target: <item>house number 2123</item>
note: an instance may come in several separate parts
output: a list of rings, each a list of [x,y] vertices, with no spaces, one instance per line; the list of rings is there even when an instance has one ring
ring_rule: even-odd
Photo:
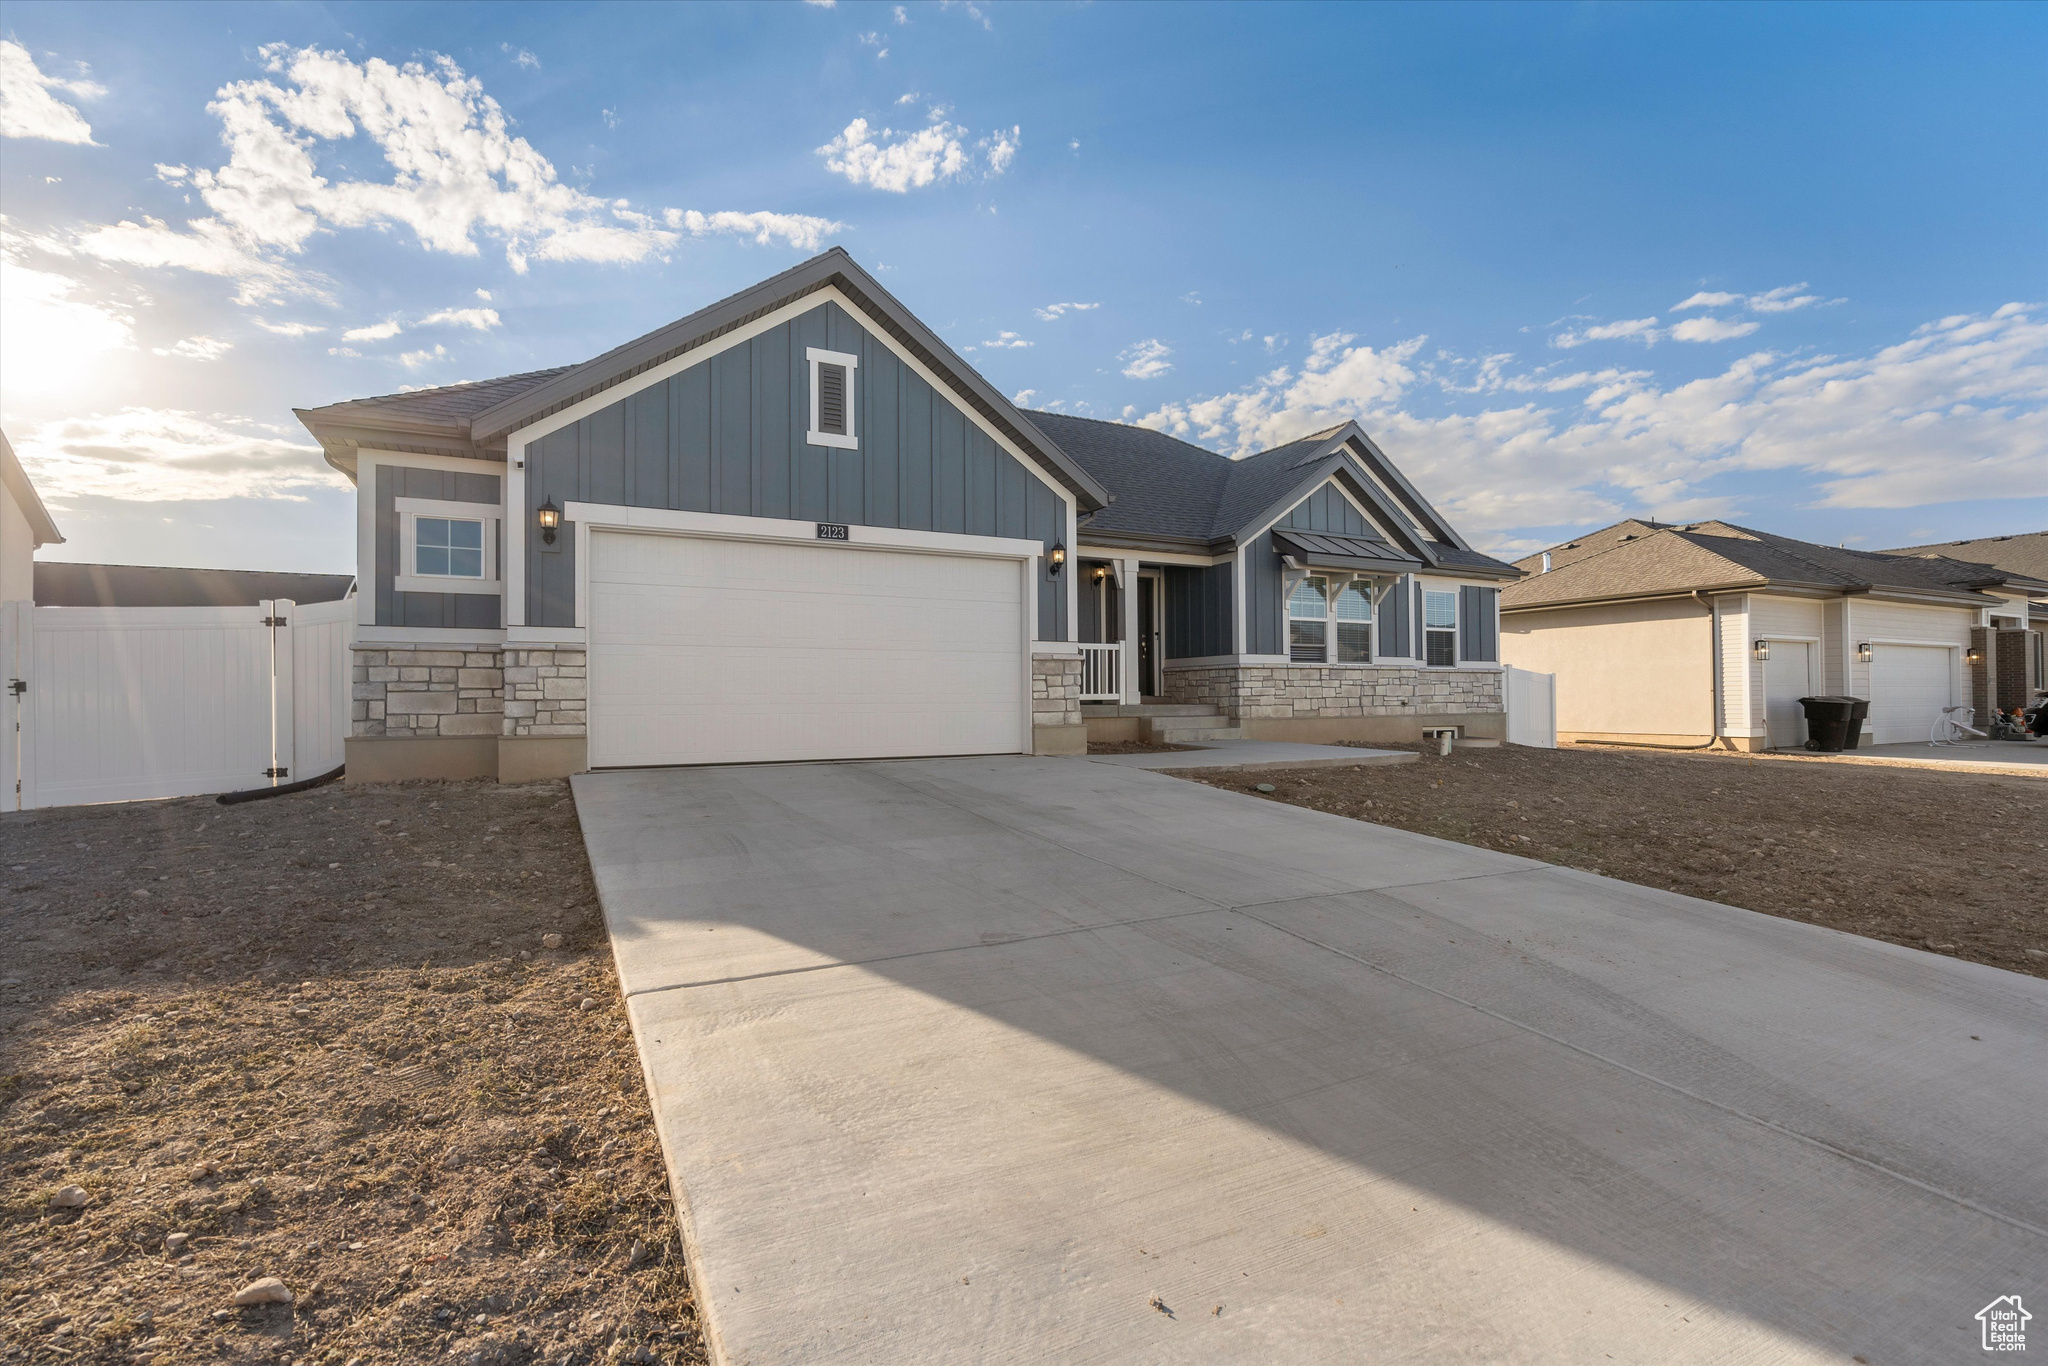
[[[849,526],[844,524],[817,523],[816,528],[816,539],[834,541],[849,541]]]

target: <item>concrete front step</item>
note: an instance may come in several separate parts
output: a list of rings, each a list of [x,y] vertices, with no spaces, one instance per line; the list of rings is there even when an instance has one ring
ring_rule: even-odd
[[[1214,728],[1168,728],[1154,727],[1154,740],[1165,743],[1201,744],[1215,741],[1243,739],[1243,732],[1238,728],[1228,725]]]

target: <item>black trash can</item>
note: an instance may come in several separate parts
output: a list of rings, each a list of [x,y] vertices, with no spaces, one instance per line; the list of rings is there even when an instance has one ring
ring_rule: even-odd
[[[1870,704],[1869,699],[1851,698],[1852,706],[1845,736],[1844,748],[1850,752],[1859,748],[1861,731],[1868,715]]]
[[[1806,749],[1822,752],[1839,752],[1843,750],[1857,699],[1843,696],[1814,696],[1798,699],[1804,709],[1809,737]]]

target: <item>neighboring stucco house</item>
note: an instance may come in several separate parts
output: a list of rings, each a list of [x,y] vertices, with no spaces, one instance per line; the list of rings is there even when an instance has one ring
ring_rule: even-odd
[[[1237,462],[1144,429],[1018,410],[838,248],[582,365],[300,411],[331,463],[358,483],[357,712],[347,754],[351,778],[556,775],[598,767],[979,753],[1072,753],[1151,702],[1213,711],[1223,729],[1329,737],[1415,737],[1430,723],[1496,736],[1502,728],[1496,592],[1517,570],[1473,551],[1352,424]]]
[[[2034,596],[2022,611],[2017,600],[1992,614],[1992,630],[1987,641],[1986,679],[1995,680],[1996,706],[2006,710],[2027,705],[2037,693],[2048,688],[2048,596]],[[1885,553],[1980,563],[2002,573],[2024,576],[2032,581],[2048,581],[2048,530],[1897,549]],[[1989,703],[1979,688],[1971,702],[1981,712]]]
[[[1925,740],[1942,707],[1968,704],[1985,677],[1985,642],[1995,620],[2024,620],[2028,599],[2048,594],[2048,582],[1983,564],[1821,546],[1715,521],[1673,527],[1629,519],[1517,562],[1529,574],[1502,594],[1502,657],[1510,666],[1556,674],[1558,737],[1758,750],[1804,744],[1803,695],[1844,694],[1870,699],[1865,744]]]
[[[30,602],[34,600],[34,552],[46,544],[61,544],[64,540],[4,434],[0,432],[0,602]]]

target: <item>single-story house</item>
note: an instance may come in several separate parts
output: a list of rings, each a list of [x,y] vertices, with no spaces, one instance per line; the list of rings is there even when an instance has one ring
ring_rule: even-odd
[[[1864,744],[1925,740],[1943,707],[1968,704],[1983,691],[1991,638],[2001,629],[2026,623],[2030,602],[2048,595],[2048,581],[1987,564],[1822,546],[1716,521],[1674,526],[1629,519],[1516,562],[1528,575],[1502,593],[1502,657],[1509,666],[1555,674],[1559,738],[1758,750],[1801,745],[1807,739],[1800,697],[1840,693],[1870,700]]]
[[[2024,616],[2010,610],[1994,614],[1994,630],[1989,638],[1985,677],[1995,682],[1995,705],[2004,710],[2027,706],[2036,694],[2048,689],[2048,596],[2033,597]],[[1967,562],[1991,566],[1996,571],[2048,582],[2048,530],[1896,549],[1884,553]],[[1979,690],[1972,702],[1981,712],[1988,703]]]
[[[34,578],[33,553],[44,545],[62,543],[64,539],[3,432],[0,432],[0,602],[33,602]]]
[[[1139,427],[1019,410],[841,250],[836,249],[580,365],[299,411],[331,462],[358,485],[358,603],[351,778],[494,775],[510,780],[606,767],[950,754],[1080,752],[1090,732],[1149,723],[1155,712],[1206,713],[1218,732],[1329,738],[1415,738],[1431,727],[1496,738],[1504,731],[1496,598],[1519,571],[1473,550],[1354,423],[1236,461]]]

